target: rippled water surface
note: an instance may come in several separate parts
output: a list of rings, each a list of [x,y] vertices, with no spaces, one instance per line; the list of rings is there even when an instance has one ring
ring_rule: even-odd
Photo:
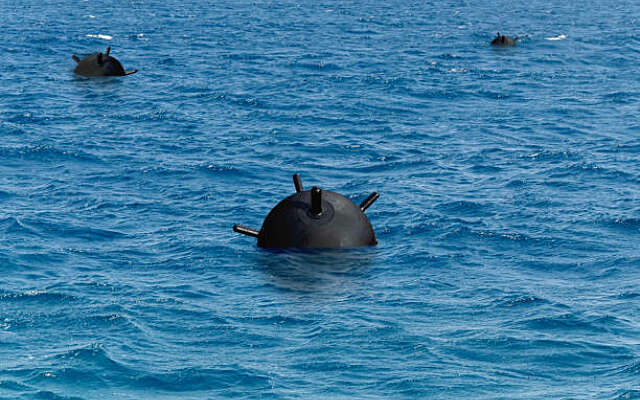
[[[0,399],[201,399],[206,398],[357,399],[640,399],[640,71],[640,3],[629,1],[546,2],[538,0],[489,3],[474,0],[429,2],[381,1],[178,2],[174,1],[0,1]],[[255,239],[233,233],[234,222],[258,228],[275,203],[294,191],[290,176],[298,171],[304,183],[343,193],[358,203],[374,190],[382,196],[367,212],[380,242],[376,248],[337,252],[267,252],[256,247]],[[140,71],[126,78],[85,78],[74,76],[72,54],[83,56],[109,47],[126,68]],[[488,44],[498,31],[520,37],[516,48],[494,49]]]

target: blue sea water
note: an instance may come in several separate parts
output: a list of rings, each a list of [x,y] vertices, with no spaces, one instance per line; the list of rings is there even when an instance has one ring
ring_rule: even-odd
[[[640,2],[607,0],[578,2],[512,1],[251,1],[12,1],[0,0],[0,399],[349,399],[640,399],[640,71]],[[231,232],[235,222],[258,228],[271,207],[294,191],[291,175],[298,172],[306,186],[316,185],[350,196],[357,204],[375,189],[382,196],[367,212],[380,243],[376,248],[337,252],[269,252],[256,247],[255,239]],[[109,47],[126,69],[140,69],[130,77],[88,79],[73,75],[72,53],[83,56]],[[498,31],[521,37],[516,48],[496,49],[487,45]]]

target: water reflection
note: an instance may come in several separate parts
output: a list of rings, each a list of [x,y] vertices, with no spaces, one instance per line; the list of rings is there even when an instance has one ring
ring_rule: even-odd
[[[370,266],[376,258],[377,252],[376,248],[362,248],[364,249],[332,250],[261,250],[256,253],[256,264],[271,280],[273,284],[282,289],[301,291],[313,291],[342,283],[346,280],[358,279],[368,272]]]

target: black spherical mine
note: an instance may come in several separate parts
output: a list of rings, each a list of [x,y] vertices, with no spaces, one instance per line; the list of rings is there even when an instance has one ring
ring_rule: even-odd
[[[310,190],[304,190],[299,175],[295,173],[293,177],[296,193],[284,199],[273,208],[264,221],[260,231],[240,225],[234,225],[233,231],[258,238],[258,246],[266,248],[348,248],[374,246],[377,242],[374,232],[368,219],[364,212],[379,197],[378,193],[374,192],[358,206],[342,195],[331,191],[325,191],[315,186]]]
[[[89,77],[102,76],[124,76],[133,74],[137,72],[137,70],[125,71],[119,61],[110,55],[110,47],[107,46],[106,53],[96,53],[81,59],[73,54],[72,58],[78,63],[73,73],[80,75]]]

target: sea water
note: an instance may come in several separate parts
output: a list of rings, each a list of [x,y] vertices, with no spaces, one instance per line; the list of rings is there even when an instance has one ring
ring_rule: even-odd
[[[640,30],[640,3],[631,1],[548,2],[544,1],[256,1],[1,1],[0,8],[0,399],[421,399],[640,399]],[[255,239],[232,232],[235,222],[258,228],[271,208],[294,191],[291,175],[299,173],[304,183],[345,194],[357,204],[374,190],[382,196],[367,212],[380,244],[374,248],[335,252],[267,251],[257,247]],[[127,70],[140,70],[129,77],[88,79],[74,75],[72,55],[85,56],[108,48]],[[519,37],[516,48],[492,48],[489,44],[497,32]]]

